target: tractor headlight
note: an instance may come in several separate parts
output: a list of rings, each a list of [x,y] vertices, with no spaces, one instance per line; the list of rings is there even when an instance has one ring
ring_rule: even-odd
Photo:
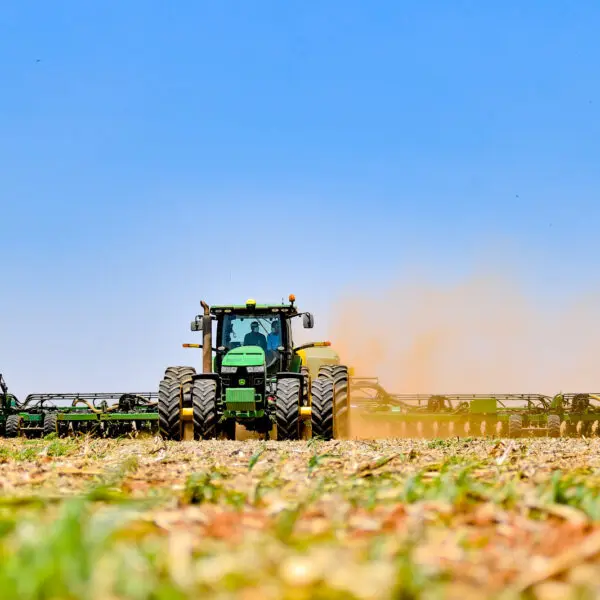
[[[237,372],[237,367],[233,366],[222,366],[221,371],[223,372],[221,373],[233,374]]]
[[[262,366],[249,366],[251,367],[247,367],[248,374],[249,373],[264,373],[264,367]]]

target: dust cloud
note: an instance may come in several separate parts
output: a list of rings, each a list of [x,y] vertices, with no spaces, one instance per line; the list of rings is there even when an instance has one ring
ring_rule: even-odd
[[[337,302],[330,333],[332,343],[344,362],[354,367],[356,376],[378,376],[383,386],[393,393],[468,393],[473,394],[504,393],[536,393],[553,395],[559,392],[598,392],[600,388],[600,362],[599,358],[600,320],[598,316],[600,298],[598,294],[569,298],[567,303],[558,304],[549,289],[544,295],[536,296],[503,275],[475,275],[455,284],[426,284],[405,282],[354,293]]]

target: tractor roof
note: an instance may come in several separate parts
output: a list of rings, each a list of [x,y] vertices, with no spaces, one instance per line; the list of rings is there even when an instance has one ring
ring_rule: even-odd
[[[289,304],[280,303],[276,304],[257,304],[254,300],[250,299],[244,304],[238,305],[218,305],[210,307],[210,312],[215,315],[232,312],[237,314],[242,313],[247,314],[271,312],[272,313],[297,314],[298,311],[291,298]]]

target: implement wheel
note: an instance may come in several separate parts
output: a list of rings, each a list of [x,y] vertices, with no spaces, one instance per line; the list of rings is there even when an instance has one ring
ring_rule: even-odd
[[[509,419],[508,428],[508,434],[510,438],[517,438],[521,437],[522,433],[522,415],[510,415]]]
[[[58,434],[58,422],[56,413],[47,413],[44,415],[43,426],[43,435],[45,436],[53,434]]]
[[[277,440],[296,440],[300,439],[300,404],[302,400],[302,383],[299,379],[291,378],[282,378],[277,381],[277,386],[275,402],[276,410],[277,436]]]
[[[5,433],[6,437],[9,438],[20,437],[21,433],[21,417],[18,415],[9,415],[6,420]]]
[[[331,440],[334,436],[334,389],[332,379],[319,377],[312,384],[311,389],[312,401],[311,420],[313,437],[319,436],[326,440]]]
[[[560,437],[560,432],[561,426],[560,415],[548,415],[547,420],[548,436],[556,438]]]
[[[199,440],[213,439],[217,437],[218,430],[217,427],[218,420],[217,407],[217,382],[211,379],[200,379],[193,382],[191,393],[193,412],[194,439]]]

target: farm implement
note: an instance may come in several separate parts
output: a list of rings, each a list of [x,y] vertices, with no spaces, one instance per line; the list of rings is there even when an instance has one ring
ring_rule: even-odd
[[[71,394],[29,394],[22,403],[13,395],[8,393],[5,382],[0,376],[1,389],[0,404],[0,421],[2,434],[6,437],[39,437],[55,433],[61,437],[71,435],[88,433],[105,437],[116,437],[124,435],[134,435],[144,431],[152,433],[158,431],[157,393],[93,393]]]
[[[375,436],[440,438],[462,436],[535,437],[540,436],[557,437],[592,436],[600,434],[600,394],[559,394],[553,397],[539,394],[499,394],[479,395],[457,394],[415,395],[390,393],[382,387],[377,378],[351,377],[349,382],[352,420],[363,436],[371,432]]]

